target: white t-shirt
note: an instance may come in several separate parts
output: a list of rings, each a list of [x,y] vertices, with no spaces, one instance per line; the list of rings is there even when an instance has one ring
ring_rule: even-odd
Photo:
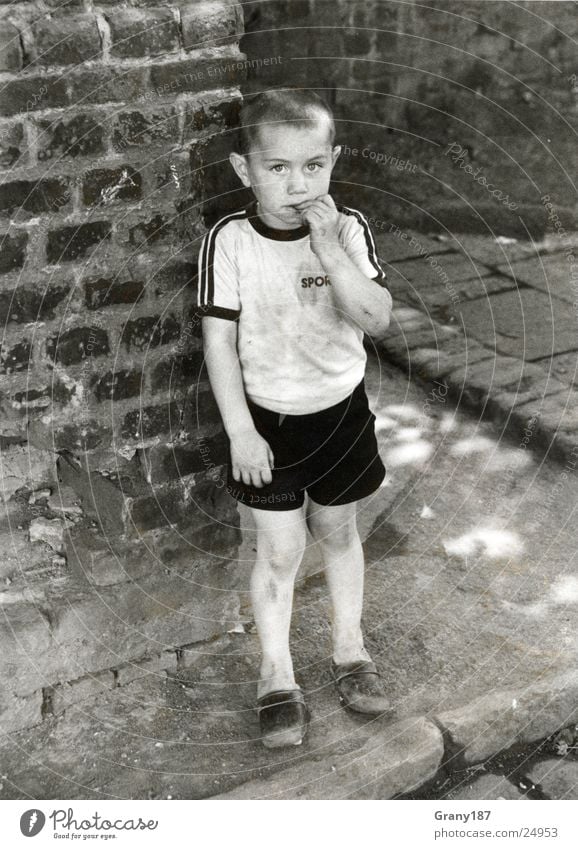
[[[270,228],[258,217],[254,201],[246,209],[221,218],[204,237],[199,257],[198,305],[202,314],[238,321],[238,350],[246,394],[255,404],[280,413],[298,415],[320,411],[344,400],[364,377],[366,360],[362,331],[340,311],[329,278],[311,247],[307,225],[290,231]],[[367,220],[358,211],[339,205],[339,239],[343,248],[361,272],[383,286],[386,276],[378,261],[374,242]]]

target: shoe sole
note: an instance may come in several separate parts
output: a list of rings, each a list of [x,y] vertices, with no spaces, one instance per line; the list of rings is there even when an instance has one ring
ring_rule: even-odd
[[[297,740],[294,731],[287,730],[276,734],[269,735],[266,737],[262,738],[262,743],[266,748],[270,749],[301,745],[303,740],[303,732]]]

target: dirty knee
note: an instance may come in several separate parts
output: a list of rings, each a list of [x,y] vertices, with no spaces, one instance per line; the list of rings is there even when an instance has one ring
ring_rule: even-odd
[[[258,554],[258,559],[266,564],[271,571],[272,575],[270,580],[274,582],[292,577],[296,574],[302,559],[303,551],[283,553],[265,551]]]

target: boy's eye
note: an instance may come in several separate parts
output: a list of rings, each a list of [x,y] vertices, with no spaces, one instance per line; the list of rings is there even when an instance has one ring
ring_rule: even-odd
[[[273,166],[270,170],[276,173],[281,173],[283,168],[285,168],[286,167],[282,164],[278,164]]]
[[[307,168],[310,170],[314,171],[318,169],[323,167],[321,163],[316,162],[314,163],[308,163]]]

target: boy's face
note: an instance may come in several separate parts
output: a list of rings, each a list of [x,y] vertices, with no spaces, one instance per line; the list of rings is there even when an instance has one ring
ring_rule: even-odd
[[[244,156],[234,153],[230,156],[231,163],[244,185],[251,188],[259,204],[259,215],[268,226],[283,229],[295,229],[303,224],[299,207],[327,194],[332,170],[341,150],[339,146],[331,147],[329,120],[323,115],[306,127],[298,127],[287,124],[261,125],[250,153]]]

